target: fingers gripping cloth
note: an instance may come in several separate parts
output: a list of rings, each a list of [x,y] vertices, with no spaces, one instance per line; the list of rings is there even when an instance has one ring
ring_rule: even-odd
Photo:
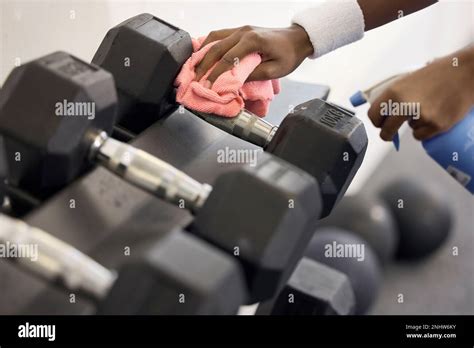
[[[234,117],[244,108],[261,117],[267,114],[270,102],[280,90],[280,85],[278,80],[257,81],[245,82],[248,77],[261,62],[261,56],[257,53],[253,53],[246,56],[230,70],[223,73],[217,78],[211,88],[206,87],[207,78],[212,71],[215,65],[198,81],[195,81],[195,68],[205,56],[209,50],[217,41],[200,48],[205,37],[197,39],[193,39],[194,52],[183,66],[175,81],[177,89],[177,102],[191,109],[201,112],[210,113],[227,117]]]

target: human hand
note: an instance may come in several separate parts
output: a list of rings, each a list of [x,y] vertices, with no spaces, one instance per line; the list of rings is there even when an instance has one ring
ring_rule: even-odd
[[[472,46],[451,55],[437,60],[423,68],[407,75],[395,81],[377,98],[373,101],[368,112],[369,118],[376,127],[381,128],[380,137],[386,141],[391,141],[403,123],[407,120],[412,129],[414,137],[419,140],[425,140],[448,130],[463,118],[474,104],[474,50]],[[406,114],[400,114],[400,111],[411,111]],[[398,114],[389,111],[393,111],[398,108]]]
[[[267,80],[282,77],[290,73],[298,67],[304,59],[313,53],[313,47],[304,29],[295,24],[287,28],[270,29],[248,26],[232,29],[225,29],[211,32],[201,46],[203,47],[211,42],[221,40],[212,46],[204,58],[196,68],[196,80],[200,80],[211,67],[217,64],[207,79],[212,83],[224,72],[230,69],[248,54],[256,52],[261,55],[262,61],[246,81],[261,80]]]

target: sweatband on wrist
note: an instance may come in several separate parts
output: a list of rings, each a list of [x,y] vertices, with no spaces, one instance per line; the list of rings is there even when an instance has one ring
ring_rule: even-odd
[[[332,1],[326,2],[317,7],[306,9],[298,13],[293,18],[291,22],[304,28],[308,35],[312,44],[314,51],[313,55],[309,57],[314,59],[345,45],[349,44],[362,38],[364,34],[365,25],[362,11],[356,0],[348,1]]]

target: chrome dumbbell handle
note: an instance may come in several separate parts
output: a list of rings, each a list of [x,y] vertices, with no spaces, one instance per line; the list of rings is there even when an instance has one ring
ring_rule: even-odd
[[[164,161],[130,145],[116,140],[107,136],[105,132],[101,132],[97,137],[92,148],[94,159],[108,169],[125,180],[150,193],[173,204],[180,205],[182,202],[186,208],[194,212],[198,210],[204,203],[212,189],[210,185],[201,183]]]
[[[17,251],[14,257],[8,257],[36,275],[48,281],[58,282],[68,290],[82,292],[100,300],[105,297],[116,278],[116,273],[104,267],[77,249],[40,229],[29,225],[20,220],[0,214],[0,242],[5,244],[8,249],[25,250],[20,256]]]
[[[270,123],[262,119],[256,115],[245,109],[242,109],[236,117],[225,117],[193,111],[194,113],[207,122],[223,130],[228,133],[236,136],[258,146],[265,148],[271,141],[278,128]]]

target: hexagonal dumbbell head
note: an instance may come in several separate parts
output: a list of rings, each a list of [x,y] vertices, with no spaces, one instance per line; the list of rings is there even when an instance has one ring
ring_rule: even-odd
[[[347,315],[354,314],[355,304],[355,298],[350,281],[346,275],[336,270],[307,258],[303,258],[298,265],[285,287],[274,302],[270,314],[277,315]]]
[[[92,62],[111,72],[114,76],[119,96],[119,123],[135,132],[139,132],[156,121],[157,117],[175,104],[173,92],[173,83],[181,67],[193,52],[191,39],[188,33],[149,14],[140,14],[124,22],[109,30],[94,57]]]
[[[266,150],[281,158],[286,160],[316,177],[321,186],[324,203],[322,217],[327,216],[335,205],[344,194],[360,166],[367,147],[368,141],[363,123],[349,112],[319,99],[314,99],[297,106],[294,111],[286,116]],[[324,150],[324,155],[315,156],[314,153],[320,153]]]
[[[0,92],[0,133],[2,137],[8,169],[8,177],[10,184],[24,188],[40,197],[69,182],[84,170],[90,145],[86,140],[88,133],[95,129],[111,132],[114,123],[117,99],[112,75],[104,70],[84,62],[64,52],[56,52],[16,68],[12,71]]]
[[[289,274],[286,269],[293,271],[313,233],[310,222],[319,216],[321,208],[321,201],[318,184],[314,178],[301,170],[267,153],[260,153],[256,167],[247,166],[221,174],[214,184],[212,192],[198,212],[193,224],[193,230],[200,236],[235,256],[243,263],[250,291],[251,303],[270,298],[274,295],[280,286],[285,283]]]
[[[171,315],[211,314],[215,315],[226,314],[236,314],[239,306],[245,303],[246,297],[245,281],[239,263],[229,256],[199,239],[176,229],[165,238],[154,244],[145,255],[132,262],[126,264],[120,269],[119,276],[105,299],[99,305],[98,314],[109,314],[148,315],[152,314]]]

